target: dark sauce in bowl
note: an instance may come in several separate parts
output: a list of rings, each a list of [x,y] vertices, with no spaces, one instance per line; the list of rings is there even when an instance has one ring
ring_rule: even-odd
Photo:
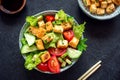
[[[21,8],[22,5],[24,0],[1,0],[1,5],[6,9],[10,11],[15,11]]]

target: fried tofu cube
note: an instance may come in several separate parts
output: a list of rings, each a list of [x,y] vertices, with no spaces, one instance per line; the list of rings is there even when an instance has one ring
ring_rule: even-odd
[[[74,47],[72,48],[76,48],[79,42],[79,41],[80,40],[75,37],[74,36],[70,42],[69,41],[69,46]]]
[[[66,40],[59,40],[57,43],[57,48],[67,48],[68,46],[68,41]]]
[[[107,1],[102,1],[101,4],[101,8],[107,8],[107,4],[108,5]]]
[[[52,35],[46,34],[46,35],[42,37],[43,42],[46,43],[47,43],[53,40],[54,37]]]
[[[96,13],[97,9],[97,6],[95,4],[91,4],[93,5],[90,5],[90,12],[92,13]]]
[[[95,3],[97,1],[95,0],[91,0],[92,3]]]
[[[38,21],[38,25],[40,29],[41,27],[44,28],[45,28],[45,23],[42,19],[41,21]]]
[[[91,5],[91,1],[89,0],[83,0],[83,2],[85,5],[86,6],[90,6]]]
[[[29,31],[38,38],[41,38],[45,35],[46,31],[44,28],[41,28],[31,27],[30,26]]]
[[[53,30],[53,26],[51,21],[47,21],[49,22],[46,22],[46,31],[49,32]]]
[[[60,25],[54,25],[53,31],[57,33],[63,33],[63,27]]]
[[[112,3],[111,5],[110,3],[106,9],[106,13],[110,14],[111,13],[115,11],[115,5]]]
[[[38,34],[35,35],[39,38],[41,38],[45,35],[46,31],[44,28],[39,28]]]
[[[112,0],[107,0],[107,3],[110,3],[108,4],[112,3]]]
[[[64,22],[60,25],[62,26],[64,31],[72,28],[72,25],[68,22]]]
[[[97,13],[96,11],[97,15],[104,15],[105,13],[105,9],[101,8],[97,8]]]
[[[100,5],[100,3],[99,2],[95,2],[96,7],[99,7]]]
[[[49,52],[47,51],[40,56],[40,57],[43,63],[47,62],[50,58],[51,57]]]
[[[120,6],[120,0],[112,0],[115,5]]]
[[[39,40],[36,40],[36,45],[39,50],[44,50],[45,49],[43,43],[41,39],[37,39]]]

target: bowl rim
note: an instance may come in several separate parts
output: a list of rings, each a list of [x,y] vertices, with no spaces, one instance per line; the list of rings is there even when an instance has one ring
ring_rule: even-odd
[[[88,16],[94,19],[101,20],[108,20],[113,18],[119,15],[120,13],[120,6],[118,6],[114,12],[108,15],[104,15],[102,16],[91,14],[85,7],[82,1],[83,0],[78,0],[78,2],[79,6],[84,13]]]
[[[21,42],[21,38],[23,37],[23,34],[27,28],[26,25],[28,24],[25,22],[22,27],[19,34],[19,48],[20,50],[22,46]],[[59,11],[57,10],[44,10],[46,11],[39,12],[36,14],[32,16],[38,16],[42,14],[45,15],[52,13],[53,15]],[[67,67],[60,69],[60,73],[65,71],[72,67],[78,60],[80,57],[79,58],[72,62],[72,64],[67,66]],[[35,67],[34,69],[42,73],[52,74],[56,74],[57,73],[45,72],[40,70]],[[25,60],[26,57],[25,56],[21,54]],[[79,23],[74,19],[77,24]],[[82,40],[84,37],[85,36],[82,36]],[[69,17],[70,15],[66,13]],[[83,53],[83,52],[82,51],[82,53]]]

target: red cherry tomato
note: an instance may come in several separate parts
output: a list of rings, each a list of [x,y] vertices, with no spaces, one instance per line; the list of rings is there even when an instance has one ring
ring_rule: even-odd
[[[60,66],[58,61],[56,57],[57,56],[52,56],[48,62],[48,66],[50,71],[53,73],[59,73],[60,71]]]
[[[47,15],[45,18],[47,22],[50,21],[51,21],[51,22],[55,20],[54,16],[52,15]]]
[[[67,30],[69,31],[65,31],[63,34],[64,38],[69,41],[72,40],[73,36],[74,38],[74,32],[71,30]]]
[[[41,63],[37,65],[37,68],[42,71],[49,71],[48,64],[46,63]]]
[[[54,48],[49,48],[48,50],[51,55],[56,56],[60,56],[66,52],[68,50],[66,49]]]

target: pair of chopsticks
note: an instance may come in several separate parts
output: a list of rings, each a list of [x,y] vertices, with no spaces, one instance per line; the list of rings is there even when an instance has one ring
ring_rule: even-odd
[[[101,60],[99,61],[94,65],[87,71],[80,77],[76,80],[85,80],[93,74],[96,70],[100,68],[102,60],[101,62]]]

